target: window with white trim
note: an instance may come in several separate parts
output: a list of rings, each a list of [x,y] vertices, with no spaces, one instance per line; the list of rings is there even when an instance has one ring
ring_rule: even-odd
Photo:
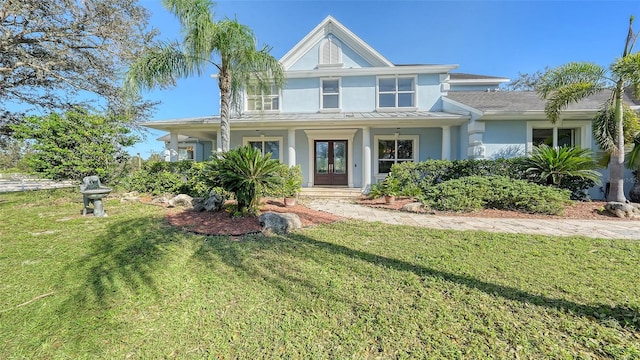
[[[340,109],[340,83],[339,79],[324,79],[320,81],[322,82],[321,91],[321,109]]]
[[[279,92],[275,85],[266,88],[262,88],[256,85],[251,85],[247,87],[247,94],[246,98],[247,100],[246,111],[275,111],[279,110]]]
[[[378,94],[378,108],[406,108],[415,107],[415,77],[399,77],[397,78],[378,78],[378,84],[377,88]]]
[[[243,138],[243,145],[249,145],[261,151],[262,154],[271,153],[271,158],[282,161],[282,151],[283,137],[271,137],[261,136],[259,137],[247,137]]]
[[[416,162],[418,158],[418,135],[391,135],[389,136],[375,136],[374,139],[375,143],[376,173],[379,174],[389,174],[392,164],[400,163],[408,161],[412,162]]]
[[[557,131],[553,128],[534,128],[532,131],[532,146],[539,146],[543,144],[553,147],[558,147],[567,146],[571,147],[577,145],[576,140],[576,128],[557,128]]]

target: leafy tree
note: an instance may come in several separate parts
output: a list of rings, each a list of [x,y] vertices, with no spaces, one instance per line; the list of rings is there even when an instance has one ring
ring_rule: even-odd
[[[227,191],[234,193],[237,200],[238,212],[242,214],[257,212],[260,198],[263,193],[276,190],[281,184],[280,170],[283,164],[276,160],[271,158],[271,153],[262,155],[260,150],[247,145],[227,152],[220,153],[218,158],[214,159],[209,167],[217,183]]]
[[[31,151],[29,145],[26,141],[14,139],[8,139],[0,148],[0,170],[14,169],[20,171],[26,171],[28,168],[24,161],[25,156]]]
[[[596,169],[597,165],[590,150],[576,147],[570,147],[564,146],[557,148],[543,144],[538,147],[535,147],[530,157],[525,160],[525,163],[528,167],[526,171],[531,174],[537,177],[542,181],[549,185],[560,186],[565,178],[572,177],[576,177],[593,181],[597,184],[601,184],[600,174]]]
[[[226,19],[216,22],[210,9],[213,4],[210,0],[163,0],[164,6],[180,20],[183,36],[182,45],[176,42],[156,44],[146,49],[140,58],[130,68],[127,73],[126,86],[135,91],[157,87],[166,87],[175,85],[176,79],[201,74],[212,64],[218,71],[218,83],[220,91],[221,147],[223,152],[229,151],[230,137],[229,119],[231,106],[239,104],[241,90],[250,84],[254,84],[264,91],[268,90],[272,84],[281,89],[284,82],[284,71],[280,63],[271,55],[269,47],[256,48],[256,39],[252,30],[234,20]]]
[[[545,106],[545,112],[550,120],[555,123],[561,117],[561,112],[571,104],[602,91],[610,91],[611,95],[602,107],[602,113],[606,114],[613,110],[613,115],[604,117],[609,120],[600,123],[603,127],[608,128],[614,123],[615,133],[597,130],[595,138],[601,148],[610,154],[610,189],[607,201],[625,202],[624,187],[625,144],[623,94],[628,87],[640,91],[640,53],[632,53],[636,37],[632,29],[633,17],[631,17],[625,45],[621,57],[612,64],[609,71],[605,68],[597,64],[581,62],[573,62],[548,70],[536,84],[536,90],[542,99],[548,100]]]
[[[539,70],[533,73],[522,73],[518,72],[518,77],[507,85],[507,90],[512,91],[535,91],[535,85],[548,69],[546,66],[543,72]]]
[[[104,100],[109,109],[117,113],[126,110],[129,115],[143,116],[150,107],[150,103],[126,96],[121,90],[121,75],[126,66],[136,57],[139,50],[152,39],[154,32],[145,30],[149,15],[145,9],[137,5],[135,0],[124,1],[116,0],[3,0],[0,4],[0,103],[20,104],[23,109],[34,108],[47,113],[55,111],[67,111],[79,106],[87,107],[90,99],[96,100],[96,96],[86,96],[93,94]],[[0,135],[10,136],[11,126],[23,119],[22,113],[0,106]]]
[[[60,180],[65,179],[79,180],[88,175],[98,175],[103,182],[107,183],[119,177],[124,172],[123,165],[127,163],[129,157],[124,148],[135,144],[137,137],[130,134],[130,129],[118,119],[102,115],[92,114],[85,110],[74,110],[61,115],[54,113],[44,117],[32,116],[26,118],[21,124],[13,126],[15,136],[23,140],[27,140],[32,142],[33,153],[27,156],[26,161],[32,170],[52,179]]]

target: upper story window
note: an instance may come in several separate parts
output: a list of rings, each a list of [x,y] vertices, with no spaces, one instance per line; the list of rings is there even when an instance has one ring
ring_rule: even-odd
[[[340,81],[337,79],[324,79],[320,81],[322,82],[321,91],[322,91],[321,98],[321,109],[336,109],[336,110],[340,108]]]
[[[411,108],[415,107],[415,77],[401,77],[399,78],[378,78],[378,108]]]
[[[327,66],[336,66],[334,67],[342,66],[342,56],[341,45],[340,41],[336,39],[330,34],[320,45],[319,50],[319,60],[318,64],[320,67]]]
[[[273,85],[267,89],[261,88],[256,85],[252,85],[247,88],[247,111],[272,111],[279,110],[279,92],[277,88]]]

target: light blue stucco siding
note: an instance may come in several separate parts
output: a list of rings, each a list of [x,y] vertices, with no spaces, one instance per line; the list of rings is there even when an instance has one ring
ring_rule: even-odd
[[[342,44],[342,61],[344,65],[344,68],[361,68],[372,67],[372,65],[359,55],[350,48]]]
[[[508,158],[525,155],[526,149],[527,137],[526,122],[522,121],[487,121],[485,124],[485,132],[483,137],[483,141],[485,148],[485,159]]]
[[[376,89],[376,80],[375,76],[354,76],[350,77],[343,77],[341,80],[341,87],[342,95],[341,104],[343,112],[369,112],[375,110],[376,103],[375,99]]]
[[[302,79],[289,79],[284,87],[282,91],[282,107],[281,111],[284,113],[307,113],[318,112],[320,105],[320,91],[319,86],[320,82],[319,78],[306,78]]]
[[[417,79],[417,101],[416,105],[420,110],[435,111],[441,111],[440,99],[441,93],[441,87],[439,79],[439,74],[420,74]]]
[[[201,141],[199,144],[196,161],[205,161],[209,159],[211,157],[213,149],[213,145],[211,141]]]
[[[297,70],[309,70],[314,69],[317,67],[319,60],[319,45],[317,45],[312,48],[293,64],[288,70],[294,71]]]

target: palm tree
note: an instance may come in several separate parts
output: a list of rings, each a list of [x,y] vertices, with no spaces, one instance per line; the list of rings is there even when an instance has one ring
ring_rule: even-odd
[[[573,62],[548,70],[540,79],[534,88],[543,100],[547,100],[545,107],[545,112],[548,118],[554,123],[560,118],[561,112],[571,104],[602,91],[611,90],[611,96],[604,104],[596,119],[604,120],[596,123],[600,128],[594,131],[594,137],[599,146],[610,155],[610,189],[607,201],[625,202],[626,198],[623,190],[624,180],[623,176],[625,163],[624,118],[624,108],[622,99],[625,89],[631,87],[635,90],[640,90],[640,53],[632,53],[636,38],[632,28],[633,15],[629,23],[629,29],[622,56],[610,66],[610,70],[593,63]],[[606,131],[613,127],[613,131]]]
[[[525,160],[527,167],[526,172],[532,174],[540,180],[544,182],[548,185],[560,186],[565,178],[570,177],[575,177],[592,181],[596,184],[601,184],[600,173],[596,170],[597,164],[593,159],[591,150],[564,146],[557,148],[543,144],[534,148],[530,157]]]
[[[279,89],[284,85],[284,71],[280,63],[270,53],[270,48],[265,46],[260,49],[256,48],[256,39],[252,29],[239,23],[235,20],[227,19],[215,22],[211,10],[213,3],[209,0],[163,0],[163,5],[180,20],[183,38],[182,44],[175,42],[157,44],[146,49],[142,55],[129,69],[126,75],[125,87],[133,91],[158,87],[164,88],[175,85],[177,79],[191,76],[195,74],[201,75],[211,65],[218,69],[217,75],[221,98],[220,107],[221,148],[223,152],[229,151],[230,137],[229,119],[231,106],[239,106],[241,98],[242,90],[250,84],[263,91],[269,91],[272,85]]]

